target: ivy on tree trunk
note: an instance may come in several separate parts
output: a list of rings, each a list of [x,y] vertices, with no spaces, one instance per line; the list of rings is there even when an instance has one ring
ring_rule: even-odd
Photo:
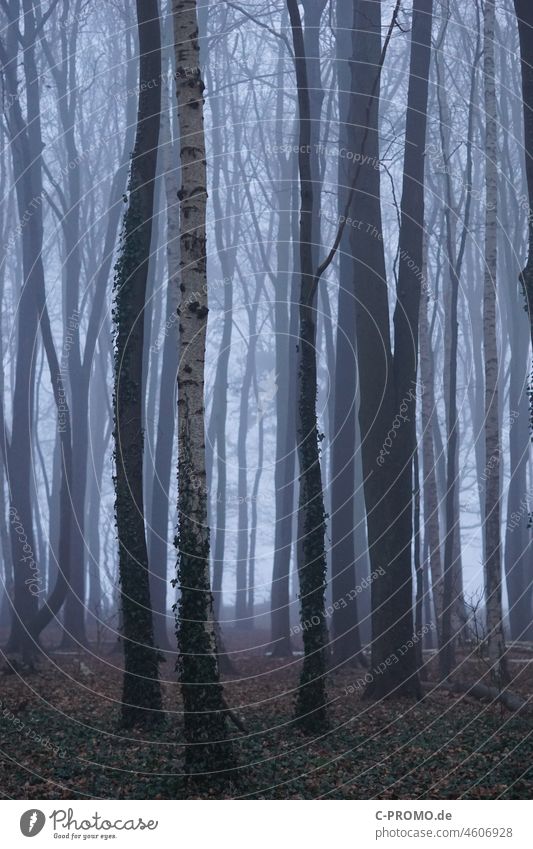
[[[181,590],[178,604],[177,634],[179,647],[178,670],[182,687],[186,746],[185,769],[198,782],[205,778],[226,780],[231,777],[235,766],[233,747],[226,737],[226,707],[220,682],[209,568],[209,538],[206,475],[204,381],[206,334],[208,310],[206,240],[206,206],[207,202],[203,84],[200,65],[196,0],[174,0],[172,9],[174,26],[176,66],[176,87],[180,133],[181,188],[179,192],[180,208],[179,342],[178,389],[178,533],[175,541],[178,555],[177,582]]]
[[[160,656],[154,646],[147,549],[144,518],[143,487],[142,375],[146,286],[150,253],[161,100],[161,45],[157,0],[137,0],[140,65],[138,120],[129,183],[129,203],[124,220],[120,255],[115,268],[115,301],[113,315],[116,329],[114,413],[116,516],[119,547],[119,570],[121,589],[122,626],[125,665],[121,716],[122,726],[150,725],[162,720],[158,662]]]

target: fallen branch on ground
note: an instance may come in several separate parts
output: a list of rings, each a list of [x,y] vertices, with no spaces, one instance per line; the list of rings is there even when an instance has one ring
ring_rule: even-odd
[[[471,684],[465,682],[445,680],[441,682],[422,682],[423,689],[430,692],[434,689],[445,689],[453,693],[465,694],[473,697],[479,700],[487,700],[498,701],[504,705],[507,709],[513,712],[518,712],[531,707],[529,699],[525,700],[520,696],[506,689],[500,690],[495,687],[486,685],[478,682]]]

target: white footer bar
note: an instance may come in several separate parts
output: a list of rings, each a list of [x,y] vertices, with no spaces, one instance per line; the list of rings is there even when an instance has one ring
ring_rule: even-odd
[[[32,803],[21,801],[1,801],[0,808],[2,846],[10,847],[28,846],[30,837],[35,839],[34,847],[69,845],[153,846],[192,849],[308,849],[365,849],[370,846],[387,848],[407,846],[411,849],[430,849],[434,847],[501,847],[505,849],[533,849],[533,801],[292,801],[145,801],[101,800],[87,801],[43,800]]]

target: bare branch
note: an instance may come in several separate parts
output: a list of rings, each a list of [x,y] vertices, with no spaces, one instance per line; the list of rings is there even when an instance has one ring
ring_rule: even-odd
[[[273,28],[248,12],[237,4],[229,1],[231,0],[226,0],[226,4],[238,11],[258,26],[263,28],[276,37],[282,40],[286,46],[292,58],[294,58],[293,50],[287,37],[282,33],[278,32]]]

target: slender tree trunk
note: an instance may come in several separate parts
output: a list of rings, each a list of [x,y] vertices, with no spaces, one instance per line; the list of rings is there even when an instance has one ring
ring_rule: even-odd
[[[488,647],[491,672],[496,684],[500,686],[508,681],[502,605],[502,582],[500,510],[501,488],[500,480],[501,448],[498,399],[498,362],[496,309],[498,212],[498,124],[495,71],[495,0],[485,0],[484,35],[484,100],[486,120],[486,177],[485,261],[483,312],[483,331],[485,374],[485,453],[486,467],[484,532],[485,542],[485,591]]]
[[[324,607],[326,564],[324,540],[325,530],[325,515],[320,464],[316,408],[317,380],[315,305],[317,279],[313,259],[313,179],[310,154],[311,140],[311,114],[305,52],[301,21],[297,0],[287,0],[294,45],[299,114],[299,165],[301,202],[299,240],[301,283],[299,309],[297,442],[300,471],[299,517],[301,530],[298,565],[304,652],[303,666],[297,698],[296,715],[303,730],[313,733],[318,732],[327,724],[325,681],[325,611]]]
[[[526,386],[529,358],[529,330],[524,320],[518,285],[513,289],[511,281],[508,288],[509,343],[511,351],[510,364],[508,421],[509,431],[509,479],[504,559],[508,600],[510,635],[513,640],[531,641],[533,637],[532,586],[533,580],[529,567],[533,552],[531,536],[527,475],[530,439],[528,423],[528,400]],[[505,268],[512,268],[516,260],[513,242],[506,244]]]
[[[90,420],[91,434],[95,444],[92,452],[91,473],[89,477],[87,491],[87,530],[88,566],[87,574],[88,582],[88,608],[96,635],[101,634],[104,627],[103,616],[103,596],[100,563],[100,527],[102,482],[105,456],[111,434],[109,423],[102,415],[103,406],[98,405],[99,392],[94,394],[96,408],[93,412]]]
[[[93,619],[93,629],[99,646],[107,626],[104,620],[106,604],[102,584],[103,572],[101,558],[102,549],[101,530],[102,502],[101,496],[104,465],[112,433],[113,423],[112,411],[107,392],[107,372],[106,368],[109,358],[107,343],[109,336],[107,322],[101,340],[105,342],[99,346],[95,358],[94,378],[90,384],[89,427],[94,445],[87,490],[88,566],[87,574],[88,582],[88,623]]]
[[[154,479],[152,491],[151,520],[148,536],[148,543],[154,624],[154,638],[157,646],[165,650],[170,648],[167,629],[167,592],[168,582],[167,573],[168,551],[169,497],[173,442],[175,426],[175,382],[178,363],[177,346],[177,319],[179,263],[179,210],[178,206],[179,174],[179,165],[173,154],[177,157],[178,149],[170,134],[170,124],[168,116],[162,115],[162,152],[167,214],[166,245],[168,284],[161,373],[160,380],[160,393],[154,466]]]
[[[213,116],[213,144],[214,166],[213,189],[212,195],[215,214],[215,241],[220,261],[224,285],[224,309],[221,340],[215,376],[212,408],[208,431],[208,450],[210,457],[208,468],[212,467],[212,458],[216,448],[217,487],[216,498],[213,561],[213,590],[215,617],[219,621],[223,595],[223,574],[226,534],[227,500],[227,464],[226,443],[227,397],[233,321],[233,279],[236,261],[236,245],[232,236],[232,214],[228,211],[224,214],[220,196],[222,190],[221,179],[223,160],[222,128],[223,124],[217,98],[212,98],[211,105]],[[226,188],[233,198],[233,193],[227,184]]]
[[[422,392],[421,414],[422,422],[423,489],[423,506],[425,533],[425,543],[428,553],[437,628],[440,642],[442,623],[443,593],[439,517],[439,505],[435,467],[435,458],[433,434],[433,419],[435,408],[434,380],[433,363],[430,348],[429,328],[427,315],[428,301],[427,294],[421,296],[420,315],[420,365]]]
[[[252,490],[251,505],[251,523],[248,562],[249,560],[248,583],[248,626],[249,630],[253,630],[254,624],[255,588],[255,559],[257,538],[258,516],[258,496],[260,483],[263,469],[264,449],[264,424],[263,417],[260,415],[258,423],[258,440],[257,467]],[[257,403],[259,402],[257,386],[257,382],[255,380],[255,391]]]
[[[399,243],[400,264],[397,287],[397,299],[394,315],[394,353],[395,409],[401,412],[404,399],[415,389],[407,420],[399,429],[396,441],[398,448],[396,459],[400,461],[394,470],[396,547],[394,592],[388,602],[395,598],[400,612],[396,611],[391,625],[396,629],[396,639],[410,641],[409,632],[412,628],[410,597],[411,549],[413,512],[412,481],[413,456],[416,450],[416,396],[418,356],[418,329],[421,289],[421,270],[424,266],[425,154],[433,4],[432,0],[416,0],[413,4],[413,21],[411,39],[411,54],[407,109],[404,164]],[[400,690],[419,695],[419,683],[416,671],[416,642],[415,652],[407,651],[402,668]],[[377,686],[370,685],[370,691],[382,695],[387,692],[387,683],[383,689],[379,682]]]
[[[528,202],[526,206],[528,218],[528,244],[527,261],[519,277],[525,297],[528,314],[531,340],[533,346],[533,5],[527,0],[515,0],[515,7],[518,23],[521,58],[522,91],[524,126],[524,142],[525,164],[528,192]],[[526,598],[521,600],[520,608],[524,608],[525,621],[522,626],[530,634],[532,627],[532,611],[531,604],[532,592],[531,569],[525,568],[523,588],[523,594]],[[515,598],[514,593],[510,592],[510,605]],[[513,629],[513,618],[510,625]]]
[[[178,667],[183,693],[186,748],[185,765],[187,773],[215,773],[222,771],[227,776],[234,766],[233,749],[226,739],[225,703],[219,677],[209,565],[209,541],[205,443],[204,373],[207,320],[206,217],[207,200],[205,138],[203,122],[204,87],[199,64],[198,20],[196,0],[172,0],[176,62],[176,86],[181,140],[180,151],[182,185],[180,191],[180,234],[181,256],[179,328],[180,358],[178,369],[178,576],[181,591],[178,607],[177,633],[179,646]]]
[[[152,724],[161,720],[161,694],[158,676],[158,653],[154,648],[147,548],[144,521],[143,485],[142,383],[144,311],[151,240],[161,101],[161,47],[157,0],[137,0],[140,64],[139,102],[136,139],[132,158],[129,203],[124,222],[121,255],[116,265],[114,318],[116,325],[115,376],[115,411],[116,514],[119,545],[119,558],[125,667],[121,717],[124,727]]]
[[[528,217],[529,239],[527,261],[520,278],[526,300],[526,305],[529,317],[531,338],[533,343],[533,6],[529,0],[514,0],[517,18],[520,43],[522,79],[522,93],[524,116],[524,143],[526,172],[529,200],[527,211]]]
[[[413,554],[415,578],[415,590],[416,594],[415,601],[415,634],[422,634],[424,601],[424,568],[421,555],[420,514],[420,480],[419,457],[418,450],[415,450],[413,462],[413,493],[414,499],[413,520]],[[416,656],[418,670],[422,667],[423,656],[422,651],[423,647],[423,643],[420,638],[416,644]]]
[[[237,550],[236,559],[236,581],[235,628],[242,629],[246,627],[248,582],[247,577],[249,531],[248,526],[248,489],[247,482],[248,476],[246,443],[248,430],[248,414],[251,389],[255,365],[255,349],[257,342],[257,332],[255,326],[255,314],[252,320],[252,312],[258,312],[255,304],[249,309],[250,323],[248,334],[248,347],[245,368],[241,390],[237,444],[238,480],[237,484],[238,506]]]
[[[292,655],[290,632],[290,599],[289,582],[292,540],[292,520],[294,501],[295,441],[295,421],[289,386],[292,372],[294,345],[290,324],[292,307],[291,286],[291,275],[289,271],[291,235],[291,183],[292,159],[280,153],[278,157],[278,183],[276,195],[278,203],[278,229],[276,241],[277,263],[277,276],[274,309],[276,372],[276,455],[274,479],[275,489],[275,517],[274,550],[271,596],[271,649],[273,657],[287,657]],[[280,45],[277,82],[275,135],[278,149],[282,150],[284,107],[285,98],[283,58],[284,45]]]
[[[351,124],[365,129],[353,132],[350,149],[364,152],[369,161],[361,170],[354,207],[360,226],[352,227],[351,240],[353,254],[364,270],[355,280],[359,372],[361,394],[360,417],[369,543],[372,570],[381,576],[372,582],[372,676],[366,694],[377,697],[420,694],[413,629],[411,558],[413,504],[412,499],[412,460],[415,447],[415,413],[419,318],[424,221],[424,159],[432,13],[432,0],[418,0],[414,2],[399,248],[400,264],[394,320],[394,357],[391,352],[388,302],[382,234],[380,203],[378,120],[381,26],[380,9],[373,3],[361,1],[354,22],[354,55],[360,55],[356,32],[364,27],[366,48],[364,55],[370,69],[363,87],[358,79],[352,80]],[[400,652],[402,663],[391,663],[391,656]]]
[[[333,661],[336,665],[347,662],[360,663],[362,658],[358,619],[358,599],[353,593],[357,582],[355,565],[356,557],[354,524],[356,520],[355,499],[356,412],[357,397],[356,372],[357,365],[355,331],[355,300],[350,281],[351,260],[348,233],[344,233],[339,258],[339,288],[334,387],[334,422],[331,450],[331,588],[334,611],[332,617],[332,643]],[[348,5],[345,0],[337,0],[337,57],[340,116],[348,115],[350,80],[350,59],[353,55],[350,34],[357,2]],[[338,204],[339,214],[343,214],[350,185],[350,171],[346,154],[348,147],[348,134],[345,122],[341,120],[339,143],[339,181]],[[356,53],[353,72],[356,79],[359,71],[365,73],[364,58],[357,62],[360,55]]]
[[[166,210],[162,207],[163,181],[162,151],[165,140],[163,127],[165,123],[161,114],[160,133],[155,181],[153,226],[144,315],[143,368],[143,383],[142,426],[146,448],[143,466],[143,495],[145,507],[145,527],[150,528],[152,524],[151,510],[154,486],[156,485],[154,465],[156,412],[160,398],[161,354],[159,347],[152,342],[157,332],[161,330],[163,307],[163,299],[159,295],[159,282],[164,275],[166,262],[162,242],[165,232],[163,224]]]

